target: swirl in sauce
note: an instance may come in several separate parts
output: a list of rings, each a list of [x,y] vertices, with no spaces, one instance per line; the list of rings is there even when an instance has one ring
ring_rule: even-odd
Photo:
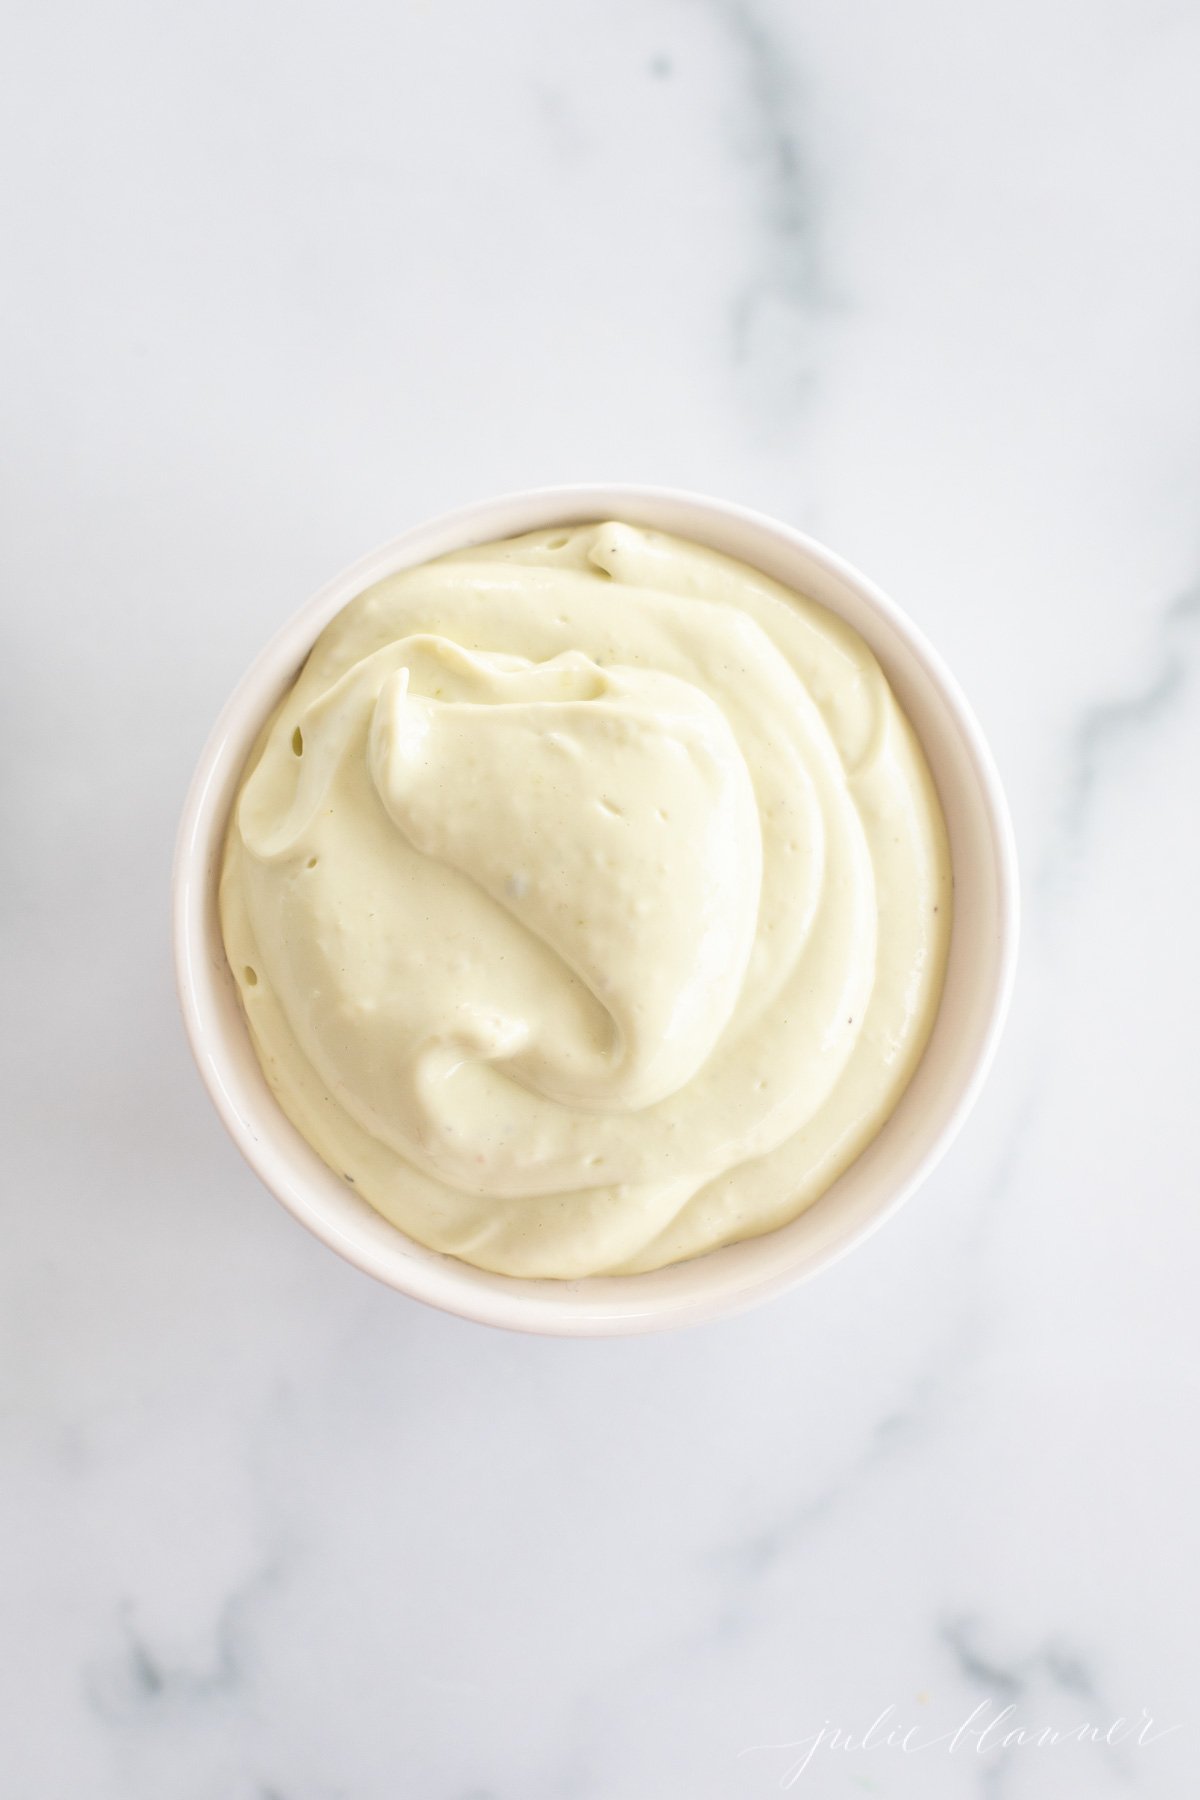
[[[382,1214],[418,1241],[494,1271],[559,1278],[647,1270],[779,1227],[816,1199],[877,1133],[909,1081],[936,1016],[950,931],[951,873],[941,810],[919,746],[870,651],[840,619],[743,565],[667,535],[607,522],[470,549],[386,579],[357,598],[327,627],[253,752],[229,829],[220,893],[224,938],[262,1066],[284,1110],[319,1154]]]

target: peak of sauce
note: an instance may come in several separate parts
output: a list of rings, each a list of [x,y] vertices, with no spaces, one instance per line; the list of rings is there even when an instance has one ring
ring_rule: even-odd
[[[221,887],[222,931],[260,1060],[283,1109],[322,1157],[380,1212],[417,1240],[494,1271],[561,1278],[649,1269],[778,1227],[814,1200],[880,1129],[910,1078],[936,1015],[950,928],[951,871],[937,796],[914,736],[866,645],[837,617],[728,558],[662,534],[608,521],[474,548],[389,578],[357,597],[326,629],[252,755],[229,829]]]

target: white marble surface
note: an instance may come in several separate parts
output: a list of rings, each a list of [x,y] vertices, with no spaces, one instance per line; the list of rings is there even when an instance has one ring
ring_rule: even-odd
[[[780,1790],[903,1800],[1179,1800],[1197,1787],[1197,1186],[1195,1136],[1200,648],[1200,10],[1193,0],[858,0],[611,0],[167,7],[69,2],[10,14],[2,89],[5,400],[3,411],[5,1180],[0,1793],[31,1800],[738,1800]],[[505,487],[590,477],[658,481],[729,495],[807,526],[882,580],[943,648],[980,710],[1009,784],[1023,856],[1028,918],[1016,1010],[988,1095],[938,1176],[885,1232],[816,1283],[739,1321],[670,1338],[589,1344],[521,1340],[440,1317],[375,1286],[316,1245],[259,1189],[226,1140],[187,1059],[169,982],[166,888],[173,827],[192,762],[229,685],[286,612],[355,554],[433,511]],[[985,1704],[1034,1729],[1155,1719],[1115,1748],[933,1742]],[[859,1733],[894,1706],[870,1747],[787,1751],[827,1723]]]

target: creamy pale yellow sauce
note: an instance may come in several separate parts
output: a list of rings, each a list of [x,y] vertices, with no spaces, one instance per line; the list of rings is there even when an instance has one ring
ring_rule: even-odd
[[[560,1278],[649,1270],[785,1224],[818,1197],[882,1127],[914,1071],[937,1011],[951,924],[951,870],[938,799],[917,742],[870,651],[840,619],[737,562],[662,534],[605,522],[482,546],[388,578],[354,600],[325,630],[252,755],[228,834],[220,894],[224,940],[262,1066],[284,1110],[322,1157],[383,1215],[418,1241],[493,1271]]]

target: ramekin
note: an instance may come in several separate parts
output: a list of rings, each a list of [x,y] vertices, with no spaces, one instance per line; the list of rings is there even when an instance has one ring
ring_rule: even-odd
[[[1017,950],[1019,907],[1015,844],[1005,798],[983,733],[952,675],[918,629],[883,592],[839,557],[797,530],[737,505],[669,489],[619,485],[542,488],[484,500],[408,530],[328,582],[266,645],[235,689],[204,748],[184,806],[172,874],[176,981],[188,1038],[204,1083],[230,1135],[268,1190],[327,1246],[397,1291],[476,1322],[567,1337],[629,1334],[707,1322],[777,1295],[824,1269],[883,1223],[934,1168],[967,1118],[992,1061],[1010,998]],[[825,1194],[785,1228],[652,1273],[566,1282],[490,1274],[416,1243],[386,1221],[323,1163],[284,1115],[260,1071],[224,952],[216,905],[223,835],[244,762],[266,717],[295,677],[319,632],[352,597],[383,577],[457,549],[534,530],[611,518],[663,530],[730,554],[841,615],[870,645],[922,742],[944,808],[956,887],[953,933],[942,1002],[928,1048],[898,1107],[869,1147]]]

